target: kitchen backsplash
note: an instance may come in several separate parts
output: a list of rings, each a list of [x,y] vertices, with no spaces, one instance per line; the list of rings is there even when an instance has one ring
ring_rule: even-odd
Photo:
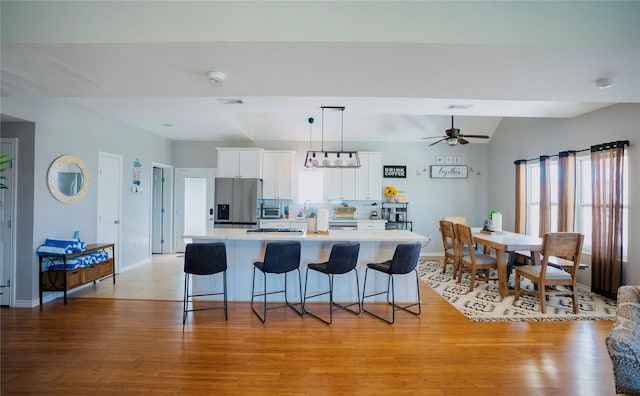
[[[356,208],[355,214],[355,218],[365,219],[369,219],[372,211],[376,211],[379,218],[381,215],[381,201],[376,202],[378,206],[372,206],[373,201],[347,201],[348,206],[352,206]],[[296,218],[301,210],[304,214],[304,204],[291,203],[291,201],[265,200],[264,203],[282,203],[283,213],[284,213],[284,209],[288,204],[289,208],[289,218]],[[311,207],[315,209],[327,209],[330,211],[330,215],[333,219],[333,211],[337,204],[324,204],[312,204]]]

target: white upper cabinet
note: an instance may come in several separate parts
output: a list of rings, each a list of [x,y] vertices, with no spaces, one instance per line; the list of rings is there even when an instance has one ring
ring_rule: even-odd
[[[355,170],[355,199],[360,200],[381,200],[382,192],[382,154],[378,152],[359,152],[361,167]]]
[[[263,152],[262,160],[263,176],[263,199],[293,199],[293,178],[294,159],[295,151],[282,151],[268,150]]]
[[[217,148],[217,163],[218,177],[243,178],[262,178],[262,159],[263,149],[259,148]]]
[[[356,199],[355,174],[355,168],[350,169],[348,168],[326,168],[325,179],[326,177],[327,200],[352,200]]]

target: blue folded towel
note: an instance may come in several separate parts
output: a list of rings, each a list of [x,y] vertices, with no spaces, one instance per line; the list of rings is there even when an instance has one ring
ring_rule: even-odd
[[[84,242],[81,241],[77,238],[69,238],[51,237],[46,239],[45,243],[37,249],[37,254],[40,255],[51,255],[49,254],[63,255],[75,252],[80,252],[86,250],[86,246]]]

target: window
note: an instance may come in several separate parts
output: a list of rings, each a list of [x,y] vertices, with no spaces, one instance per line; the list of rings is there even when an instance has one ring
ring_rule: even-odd
[[[583,250],[587,252],[591,252],[592,224],[591,163],[590,156],[588,152],[576,158],[576,196],[575,231],[585,234]],[[540,163],[527,164],[527,208],[526,231],[528,235],[538,235],[539,225],[540,185]],[[550,159],[551,202],[551,232],[558,231],[558,165],[556,160]],[[629,198],[628,187],[628,156],[624,157],[623,202],[623,255],[626,259],[628,243],[628,214]]]
[[[324,173],[322,170],[314,169],[305,169],[298,172],[298,203],[303,204],[307,201],[314,203],[323,203],[323,177]]]
[[[577,179],[576,204],[576,230],[585,235],[584,244],[584,251],[591,251],[592,223],[592,198],[591,191],[592,187],[591,178],[591,159],[588,154],[577,158],[577,170],[576,175]],[[622,243],[623,247],[623,257],[627,257],[628,237],[628,218],[629,196],[627,185],[629,185],[628,178],[628,158],[625,154],[623,165],[624,169],[623,192],[623,239]]]
[[[527,164],[527,210],[526,231],[528,235],[533,235],[537,236],[539,232],[540,190],[540,163]],[[549,177],[551,189],[551,227],[550,231],[555,233],[558,229],[558,163],[554,160],[550,160],[550,172]]]

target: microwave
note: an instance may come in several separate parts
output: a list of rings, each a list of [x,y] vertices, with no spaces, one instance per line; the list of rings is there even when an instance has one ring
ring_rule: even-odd
[[[282,216],[282,204],[272,203],[270,204],[262,204],[261,213],[261,218],[266,219],[280,219]]]

